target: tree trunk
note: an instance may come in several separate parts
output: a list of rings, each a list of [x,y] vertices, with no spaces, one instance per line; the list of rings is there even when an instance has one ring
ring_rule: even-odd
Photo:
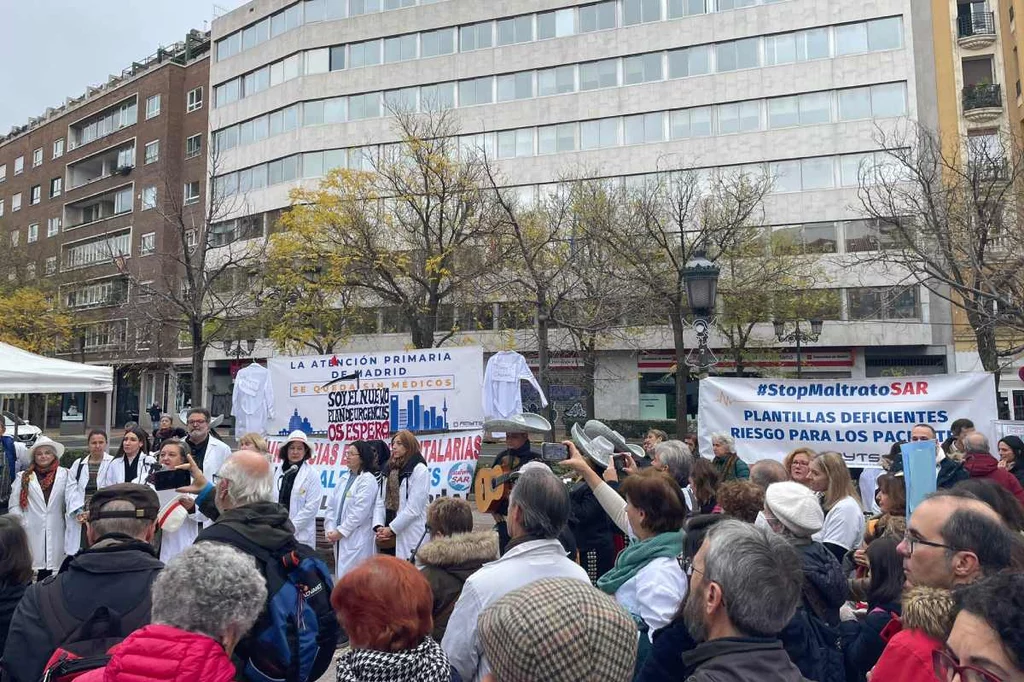
[[[689,373],[689,369],[686,363],[686,350],[682,317],[678,315],[673,315],[670,320],[674,339],[676,372],[675,377],[676,399],[676,434],[679,439],[683,438],[688,431],[686,402]]]
[[[191,327],[192,345],[192,371],[191,402],[193,407],[203,406],[208,408],[205,398],[203,374],[205,353],[207,345],[201,324],[192,323]]]
[[[983,316],[967,310],[967,315],[969,323],[974,331],[979,358],[985,371],[989,372],[993,375],[995,384],[995,396],[997,413],[1002,420],[1010,417],[1002,407],[999,400],[1000,366],[998,351],[994,327]]]
[[[550,396],[549,347],[549,336],[550,322],[547,307],[544,303],[537,303],[536,325],[538,352],[538,381],[545,396],[548,400],[548,406],[544,411],[544,415],[552,425],[552,433],[547,437],[554,441],[554,431],[555,425],[554,406]],[[543,297],[539,297],[538,301],[543,301]]]
[[[586,344],[581,344],[583,368],[583,375],[585,395],[585,408],[589,419],[597,419],[595,406],[596,386],[596,364],[597,360],[596,339],[592,343]]]

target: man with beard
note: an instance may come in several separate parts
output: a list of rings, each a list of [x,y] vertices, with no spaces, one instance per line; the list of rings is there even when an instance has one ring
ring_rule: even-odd
[[[778,634],[793,616],[800,600],[802,578],[801,561],[795,549],[781,537],[740,521],[724,520],[713,526],[693,560],[684,560],[684,569],[690,579],[690,588],[684,607],[683,617],[687,628],[697,644],[695,648],[682,654],[687,680],[694,682],[721,682],[770,679],[782,682],[800,682],[804,679],[783,648]]]
[[[208,480],[212,480],[213,475],[219,472],[221,465],[231,454],[231,448],[212,435],[210,427],[211,419],[211,412],[203,407],[193,407],[188,411],[187,418],[188,437],[186,441],[190,449],[193,458]]]

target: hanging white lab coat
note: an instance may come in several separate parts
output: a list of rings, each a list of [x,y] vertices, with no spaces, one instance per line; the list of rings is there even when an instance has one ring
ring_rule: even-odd
[[[525,358],[519,353],[512,351],[499,351],[488,360],[485,371],[483,389],[483,410],[485,419],[504,418],[523,413],[520,380],[527,380],[540,395],[542,406],[548,406],[548,400],[529,367]]]
[[[28,536],[33,570],[57,571],[66,557],[66,548],[78,549],[81,527],[76,517],[84,505],[84,496],[67,469],[59,466],[47,504],[35,473],[30,474],[27,509],[21,509],[20,502],[23,476],[19,474],[14,478],[8,512],[22,522]]]
[[[289,503],[289,517],[295,527],[295,537],[298,542],[315,549],[316,545],[316,517],[322,503],[323,491],[320,476],[307,460],[300,468],[292,487]],[[275,464],[274,481],[274,501],[279,499],[283,475],[281,462]]]
[[[88,454],[72,464],[70,468],[71,475],[75,479],[78,486],[84,493],[89,481],[89,469]],[[102,483],[114,459],[113,456],[105,452],[102,457],[97,475],[97,489],[102,487]]]
[[[236,420],[235,425],[236,438],[240,438],[247,433],[254,432],[264,435],[266,422],[274,417],[274,394],[269,371],[261,365],[254,363],[240,369],[235,376],[232,398],[232,413]]]
[[[340,580],[345,574],[375,554],[375,534],[373,530],[373,518],[379,490],[377,479],[372,473],[364,472],[358,475],[345,495],[345,490],[352,472],[344,468],[328,499],[327,510],[324,520],[324,533],[337,530],[343,537],[334,544],[336,567],[336,579]],[[339,509],[344,495],[344,509]]]
[[[389,525],[396,536],[396,558],[407,560],[413,551],[424,537],[426,508],[429,502],[429,469],[420,462],[414,468],[410,476],[401,480],[399,491],[399,506],[396,516]],[[385,525],[385,495],[381,491],[375,508],[373,526]],[[386,474],[381,486],[387,486]]]
[[[165,564],[194,543],[198,534],[200,523],[208,524],[209,520],[195,508],[194,512],[189,514],[180,527],[175,532],[167,532],[161,528],[159,559]],[[162,491],[156,491],[162,510],[166,504],[178,498],[185,497],[195,499],[195,495],[182,494],[169,489]]]
[[[148,454],[141,453],[136,456],[140,459],[138,463],[136,476],[130,481],[125,481],[125,464],[123,456],[113,458],[102,475],[97,478],[98,488],[103,488],[111,485],[125,483],[135,483],[143,485],[147,484],[147,478],[157,462],[156,458]]]

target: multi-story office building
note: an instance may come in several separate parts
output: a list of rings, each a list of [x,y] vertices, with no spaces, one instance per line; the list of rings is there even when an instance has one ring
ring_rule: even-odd
[[[527,198],[571,168],[599,169],[600,176],[626,179],[670,168],[736,168],[772,173],[776,184],[764,207],[771,230],[787,230],[807,253],[819,254],[833,304],[819,341],[803,351],[804,376],[872,376],[953,371],[949,305],[923,288],[904,286],[900,274],[860,263],[862,254],[887,246],[876,225],[862,220],[857,191],[859,170],[882,159],[875,135],[908,117],[935,126],[938,119],[931,9],[918,0],[826,1],[815,0],[611,0],[573,4],[570,0],[512,0],[496,3],[473,0],[255,0],[213,22],[210,129],[223,168],[217,181],[229,192],[246,191],[247,205],[259,218],[244,222],[246,237],[288,205],[288,191],[298,184],[315,185],[326,169],[339,166],[360,167],[363,149],[397,140],[385,102],[415,108],[442,105],[456,110],[462,133],[487,146],[513,184]],[[609,343],[599,356],[597,416],[658,418],[673,414],[671,335],[654,324],[635,343]],[[408,339],[397,322],[382,314],[377,335],[352,340],[352,349],[403,347]],[[502,345],[500,304],[472,336],[493,351]],[[556,371],[557,402],[570,405],[578,396],[569,359]],[[215,352],[208,355],[212,392],[227,392],[227,359]],[[756,333],[766,341],[774,338],[769,319]],[[219,231],[231,239],[242,223],[228,223]],[[792,368],[795,354],[783,348],[782,363]],[[529,356],[529,330],[518,337]],[[257,355],[274,352],[261,342]]]
[[[116,382],[115,423],[123,424],[157,401],[164,409],[183,406],[190,392],[190,349],[179,347],[176,335],[161,328],[145,311],[150,305],[129,282],[158,281],[167,262],[153,256],[176,246],[179,231],[167,216],[168,193],[201,213],[205,191],[210,34],[192,30],[185,40],[133,65],[77,98],[71,98],[0,138],[0,236],[11,257],[4,260],[7,278],[44,281],[72,314],[74,336],[62,354],[68,359],[114,365]],[[105,405],[100,401],[88,406],[87,424],[106,425]]]

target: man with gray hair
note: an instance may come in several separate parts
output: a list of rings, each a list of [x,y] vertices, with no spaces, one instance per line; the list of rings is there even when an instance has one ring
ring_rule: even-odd
[[[106,667],[94,670],[78,678],[79,682],[133,679],[174,680],[185,679],[205,681],[232,680],[236,670],[230,657],[239,641],[250,629],[263,609],[267,596],[266,582],[252,558],[225,544],[206,542],[189,547],[170,562],[154,583],[152,589],[152,623],[132,633],[117,647]]]
[[[798,682],[804,679],[784,649],[778,635],[794,615],[801,596],[802,573],[801,562],[796,550],[782,537],[739,521],[723,520],[710,529],[696,556],[683,562],[685,571],[690,579],[690,587],[683,611],[684,623],[698,646],[682,654],[686,674],[684,678],[693,682],[709,682],[713,680],[755,680],[766,679]]]
[[[990,452],[990,446],[987,438],[983,433],[972,431],[962,437],[965,453],[963,465],[971,478],[980,478],[989,479],[1006,489],[1016,497],[1018,501],[1024,504],[1024,489],[1015,476],[1004,468],[999,467],[999,462]]]
[[[570,507],[569,494],[561,480],[547,468],[525,468],[518,475],[509,500],[508,526],[511,539],[502,557],[484,566],[466,580],[464,587],[451,615],[441,644],[450,661],[465,682],[477,682],[490,671],[477,630],[477,619],[486,607],[512,591],[544,578],[572,578],[590,585],[590,579],[584,569],[566,557],[558,536],[567,523]]]

